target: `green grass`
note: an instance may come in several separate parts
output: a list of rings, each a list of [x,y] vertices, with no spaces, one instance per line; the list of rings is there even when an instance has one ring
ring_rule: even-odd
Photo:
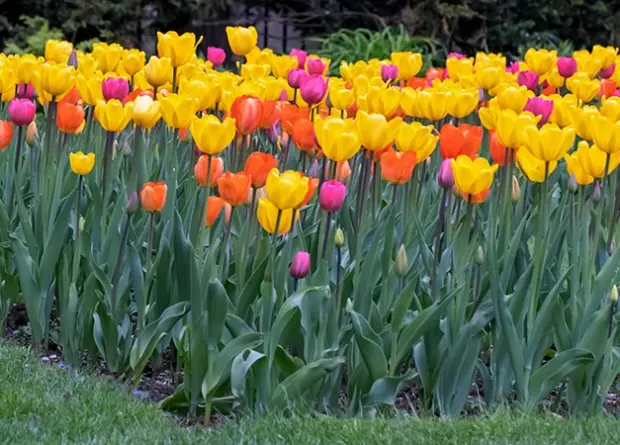
[[[71,443],[106,444],[150,444],[159,443],[190,444],[194,443],[227,444],[253,443],[262,444],[378,444],[387,445],[404,443],[429,444],[538,444],[547,443],[562,444],[615,443],[620,432],[620,420],[609,416],[577,420],[560,420],[548,415],[528,415],[504,412],[486,416],[462,418],[454,421],[422,420],[400,416],[395,419],[340,419],[313,416],[289,418],[271,415],[259,420],[248,419],[218,427],[212,433],[200,428],[186,429],[179,427],[172,418],[154,407],[139,401],[115,385],[85,374],[72,374],[53,365],[46,365],[25,349],[0,343],[0,444],[48,444]]]

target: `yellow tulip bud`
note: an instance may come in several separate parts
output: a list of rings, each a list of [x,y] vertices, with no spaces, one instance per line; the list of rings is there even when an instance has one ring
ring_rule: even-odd
[[[336,229],[335,238],[335,244],[337,248],[341,248],[345,246],[345,241],[344,234],[341,228]]]
[[[179,67],[189,62],[195,54],[196,47],[202,40],[202,36],[197,43],[195,34],[191,33],[185,33],[180,36],[174,31],[169,31],[164,34],[160,32],[157,33],[157,48],[159,56],[169,58],[173,67]]]
[[[99,101],[95,107],[95,115],[98,121],[105,130],[111,132],[119,132],[124,129],[132,118],[134,105],[133,102],[129,102],[124,105],[117,99],[113,99],[107,102]]]
[[[200,118],[194,117],[190,125],[190,131],[199,150],[206,154],[213,155],[217,154],[224,150],[234,139],[236,132],[235,119],[227,118],[222,122],[214,115],[209,114]]]
[[[278,225],[277,230],[278,234],[284,234],[290,231],[293,221],[293,210],[292,208],[280,210],[270,201],[265,198],[261,198],[258,200],[257,213],[257,217],[264,230],[272,234],[276,231],[276,225]],[[300,212],[295,212],[295,221],[298,217]],[[278,224],[278,214],[280,211],[280,219]]]
[[[315,116],[314,125],[316,138],[323,151],[324,155],[329,159],[336,162],[347,160],[354,156],[359,151],[361,143],[355,120],[349,119],[341,119],[334,117],[328,117],[324,119]]]
[[[140,96],[134,100],[133,116],[133,120],[136,125],[149,129],[153,127],[159,120],[161,116],[160,107],[160,102],[153,100],[148,94],[143,96]]]
[[[85,175],[89,174],[92,170],[94,166],[95,162],[95,154],[91,152],[92,153],[85,154],[80,151],[78,152],[69,154],[70,167],[73,172],[78,175]]]
[[[406,252],[404,245],[401,244],[399,248],[395,259],[394,268],[396,275],[400,278],[404,277],[407,273],[409,267],[408,260]]]
[[[144,69],[146,79],[149,84],[154,87],[160,87],[172,81],[172,66],[171,59],[164,57],[160,58],[152,56],[149,60]]]
[[[232,27],[228,26],[226,29],[227,38],[231,49],[234,54],[241,56],[245,56],[256,47],[258,39],[258,34],[256,29],[253,25],[247,28],[241,27]]]

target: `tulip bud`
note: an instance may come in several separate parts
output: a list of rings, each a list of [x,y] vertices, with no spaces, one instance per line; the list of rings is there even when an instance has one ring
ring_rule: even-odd
[[[268,130],[268,137],[270,141],[273,145],[276,145],[280,136],[280,134],[277,123],[274,123]]]
[[[577,63],[575,59],[571,57],[558,57],[557,62],[557,66],[559,75],[564,78],[569,78],[575,74],[578,68]]]
[[[299,86],[302,99],[309,105],[315,105],[320,103],[325,97],[328,87],[328,83],[327,78],[320,74],[312,74],[302,79]]]
[[[592,196],[592,198],[595,203],[599,203],[601,201],[602,197],[602,192],[601,187],[599,182],[597,181],[594,186],[594,190]]]
[[[125,141],[123,144],[123,155],[126,156],[131,156],[132,152],[132,148],[127,139],[125,139]]]
[[[338,181],[334,180],[331,180],[324,183],[321,187],[319,194],[319,204],[322,209],[330,213],[338,211],[342,205],[346,195],[346,187]]]
[[[325,70],[326,66],[324,62],[320,58],[314,57],[310,57],[306,59],[306,69],[309,74],[323,74]]]
[[[25,136],[27,144],[30,146],[32,146],[38,133],[37,128],[36,122],[34,119],[29,125],[27,128],[26,132],[26,136]]]
[[[339,228],[336,230],[335,237],[335,243],[336,247],[341,248],[344,246],[345,242],[344,234],[341,228]]]
[[[401,244],[397,252],[395,260],[394,268],[396,275],[400,278],[404,277],[407,273],[409,267],[408,260],[405,248],[403,244]]]
[[[310,269],[311,262],[310,253],[303,251],[298,251],[295,255],[293,260],[290,266],[289,272],[291,277],[295,279],[301,279],[305,278],[308,274]]]
[[[319,163],[315,158],[312,163],[308,172],[308,176],[311,177],[315,178],[319,177],[319,173],[320,169]]]
[[[127,214],[132,215],[136,213],[139,207],[140,202],[138,196],[137,192],[134,191],[129,197],[127,203],[126,208]]]
[[[302,69],[293,69],[289,71],[287,80],[290,87],[296,89],[300,88],[301,84],[306,77],[310,76]]]
[[[298,62],[298,69],[303,69],[305,67],[307,55],[307,52],[301,49],[294,48],[290,51],[289,55],[293,57],[296,57]]]
[[[616,303],[618,300],[618,289],[616,285],[613,285],[611,289],[610,295],[610,299],[612,303]]]
[[[115,158],[117,153],[118,153],[118,140],[115,139],[113,142],[112,147],[112,152],[113,158]]]
[[[79,221],[78,226],[79,230],[81,233],[84,229],[85,225],[85,218],[82,216],[81,215]]]
[[[77,70],[78,68],[78,62],[76,49],[74,48],[71,53],[68,60],[67,65],[70,66],[71,66]]]
[[[8,111],[10,120],[17,126],[28,126],[34,119],[36,112],[36,104],[32,100],[24,98],[23,99],[15,98],[9,102]]]
[[[575,193],[578,191],[578,186],[575,175],[573,174],[571,174],[568,181],[567,186],[567,188],[570,192]]]
[[[476,264],[480,265],[484,264],[484,252],[481,246],[478,246],[475,252],[475,260]]]
[[[398,68],[396,65],[390,64],[386,64],[381,66],[381,75],[383,82],[387,83],[391,83],[398,79]]]
[[[442,163],[439,170],[438,174],[437,179],[439,186],[446,190],[453,187],[454,183],[454,177],[453,173],[450,159],[445,159]]]
[[[512,201],[513,203],[517,203],[519,201],[521,192],[519,183],[516,177],[513,174],[512,179],[512,191],[511,195]]]
[[[604,79],[608,79],[614,74],[615,68],[615,64],[612,64],[608,67],[600,70],[598,74],[599,78]]]
[[[348,298],[345,305],[345,311],[348,311],[346,312],[353,310],[353,304],[351,300],[351,299]]]
[[[610,256],[614,254],[616,250],[616,244],[614,240],[612,240],[610,244],[608,252]]]
[[[221,48],[208,46],[207,51],[207,58],[209,62],[211,62],[214,68],[221,66],[224,62],[226,57],[226,52]]]
[[[538,85],[539,75],[531,71],[520,71],[517,77],[517,81],[519,85],[527,87],[530,91],[535,91]]]
[[[102,85],[102,93],[105,100],[108,101],[112,99],[116,99],[122,102],[129,93],[129,84],[127,80],[123,78],[116,78],[110,77],[103,80]]]

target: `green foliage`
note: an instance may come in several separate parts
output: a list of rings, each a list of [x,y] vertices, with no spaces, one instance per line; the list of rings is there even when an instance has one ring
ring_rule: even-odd
[[[58,40],[64,39],[63,33],[60,29],[54,28],[50,28],[49,22],[46,18],[39,16],[30,16],[24,15],[20,17],[21,24],[15,27],[12,38],[6,42],[3,51],[8,54],[23,54],[30,53],[39,56],[43,56],[46,42],[53,39]]]

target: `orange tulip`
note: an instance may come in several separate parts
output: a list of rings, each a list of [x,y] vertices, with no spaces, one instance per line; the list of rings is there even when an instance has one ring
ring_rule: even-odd
[[[166,204],[167,185],[163,182],[149,182],[144,184],[140,194],[141,203],[144,209],[149,212],[161,212]]]
[[[85,121],[85,111],[82,105],[75,105],[69,102],[59,102],[57,105],[56,125],[61,132],[66,133],[73,134],[77,132]]]
[[[251,185],[251,177],[244,172],[236,173],[226,172],[217,180],[217,184],[220,196],[232,206],[236,206],[243,205],[247,199]]]
[[[13,127],[10,121],[0,121],[0,150],[3,150],[7,148],[11,141],[13,133]]]
[[[225,212],[225,223],[228,223],[230,219],[232,209],[230,204],[226,202],[223,198],[214,196],[209,196],[207,203],[206,216],[205,223],[207,227],[211,227],[213,225],[223,208]]]
[[[124,98],[123,103],[126,103],[135,101],[138,97],[147,95],[153,98],[154,94],[152,89],[146,90],[144,90],[140,88],[137,88],[131,92]]]
[[[350,178],[351,174],[351,168],[349,162],[346,160],[342,161],[337,162],[337,168],[336,179],[346,185],[348,182]]]
[[[280,114],[280,119],[282,126],[283,130],[290,135],[293,133],[293,128],[296,121],[303,118],[308,119],[309,117],[309,109],[305,107],[301,108],[293,104],[287,103],[282,106]]]
[[[245,164],[244,172],[251,177],[253,187],[258,189],[265,186],[267,176],[272,169],[278,167],[278,160],[272,155],[260,152],[253,152],[248,157]]]
[[[259,98],[245,95],[236,98],[231,105],[230,116],[236,120],[236,127],[238,132],[244,135],[247,135],[252,133],[258,129],[263,117],[263,103]]]
[[[311,151],[315,146],[316,141],[315,136],[314,124],[307,119],[301,118],[296,121],[293,126],[292,136],[295,144],[298,149],[302,151]]]
[[[309,178],[308,185],[308,190],[302,202],[295,208],[299,209],[305,206],[309,203],[313,196],[317,188],[319,183],[319,179],[317,178]]]
[[[208,155],[201,155],[194,168],[195,177],[198,183],[204,188],[207,184]],[[214,187],[218,178],[222,176],[224,171],[224,164],[222,158],[214,156],[211,159],[211,171],[209,181],[209,186]]]
[[[479,204],[485,201],[490,193],[490,189],[487,189],[477,194],[471,195],[466,193],[460,192],[459,192],[461,196],[465,201],[469,201],[473,204]]]
[[[446,159],[450,158],[454,159],[460,155],[466,155],[473,159],[477,157],[477,153],[480,148],[482,137],[482,127],[462,124],[457,127],[452,124],[447,124],[442,127],[440,134],[440,153],[442,158]]]
[[[409,181],[411,177],[417,161],[416,155],[414,151],[400,152],[391,149],[383,154],[380,161],[382,178],[387,181],[394,184],[403,184]]]
[[[428,83],[427,79],[419,77],[413,77],[407,81],[407,86],[408,86],[414,89],[423,89],[427,88],[428,84]]]
[[[616,89],[616,83],[617,82],[612,79],[602,79],[600,82],[599,98],[605,97],[608,98],[614,95],[614,93]]]
[[[267,129],[277,122],[280,117],[281,105],[279,101],[271,100],[264,100],[263,103],[263,110],[262,117],[260,122],[259,127],[263,129]]]
[[[75,105],[79,104],[82,100],[80,95],[79,92],[76,87],[74,87],[57,103],[67,103]]]
[[[506,164],[506,147],[500,142],[495,130],[490,130],[490,140],[489,145],[491,157],[496,164],[503,166]],[[510,165],[516,157],[517,149],[511,150],[510,148],[509,151],[508,165]]]
[[[374,151],[368,151],[366,152],[366,156],[368,159],[372,159],[373,163],[380,162],[383,155],[389,151],[390,150],[392,150],[392,145],[388,145],[383,149]]]

